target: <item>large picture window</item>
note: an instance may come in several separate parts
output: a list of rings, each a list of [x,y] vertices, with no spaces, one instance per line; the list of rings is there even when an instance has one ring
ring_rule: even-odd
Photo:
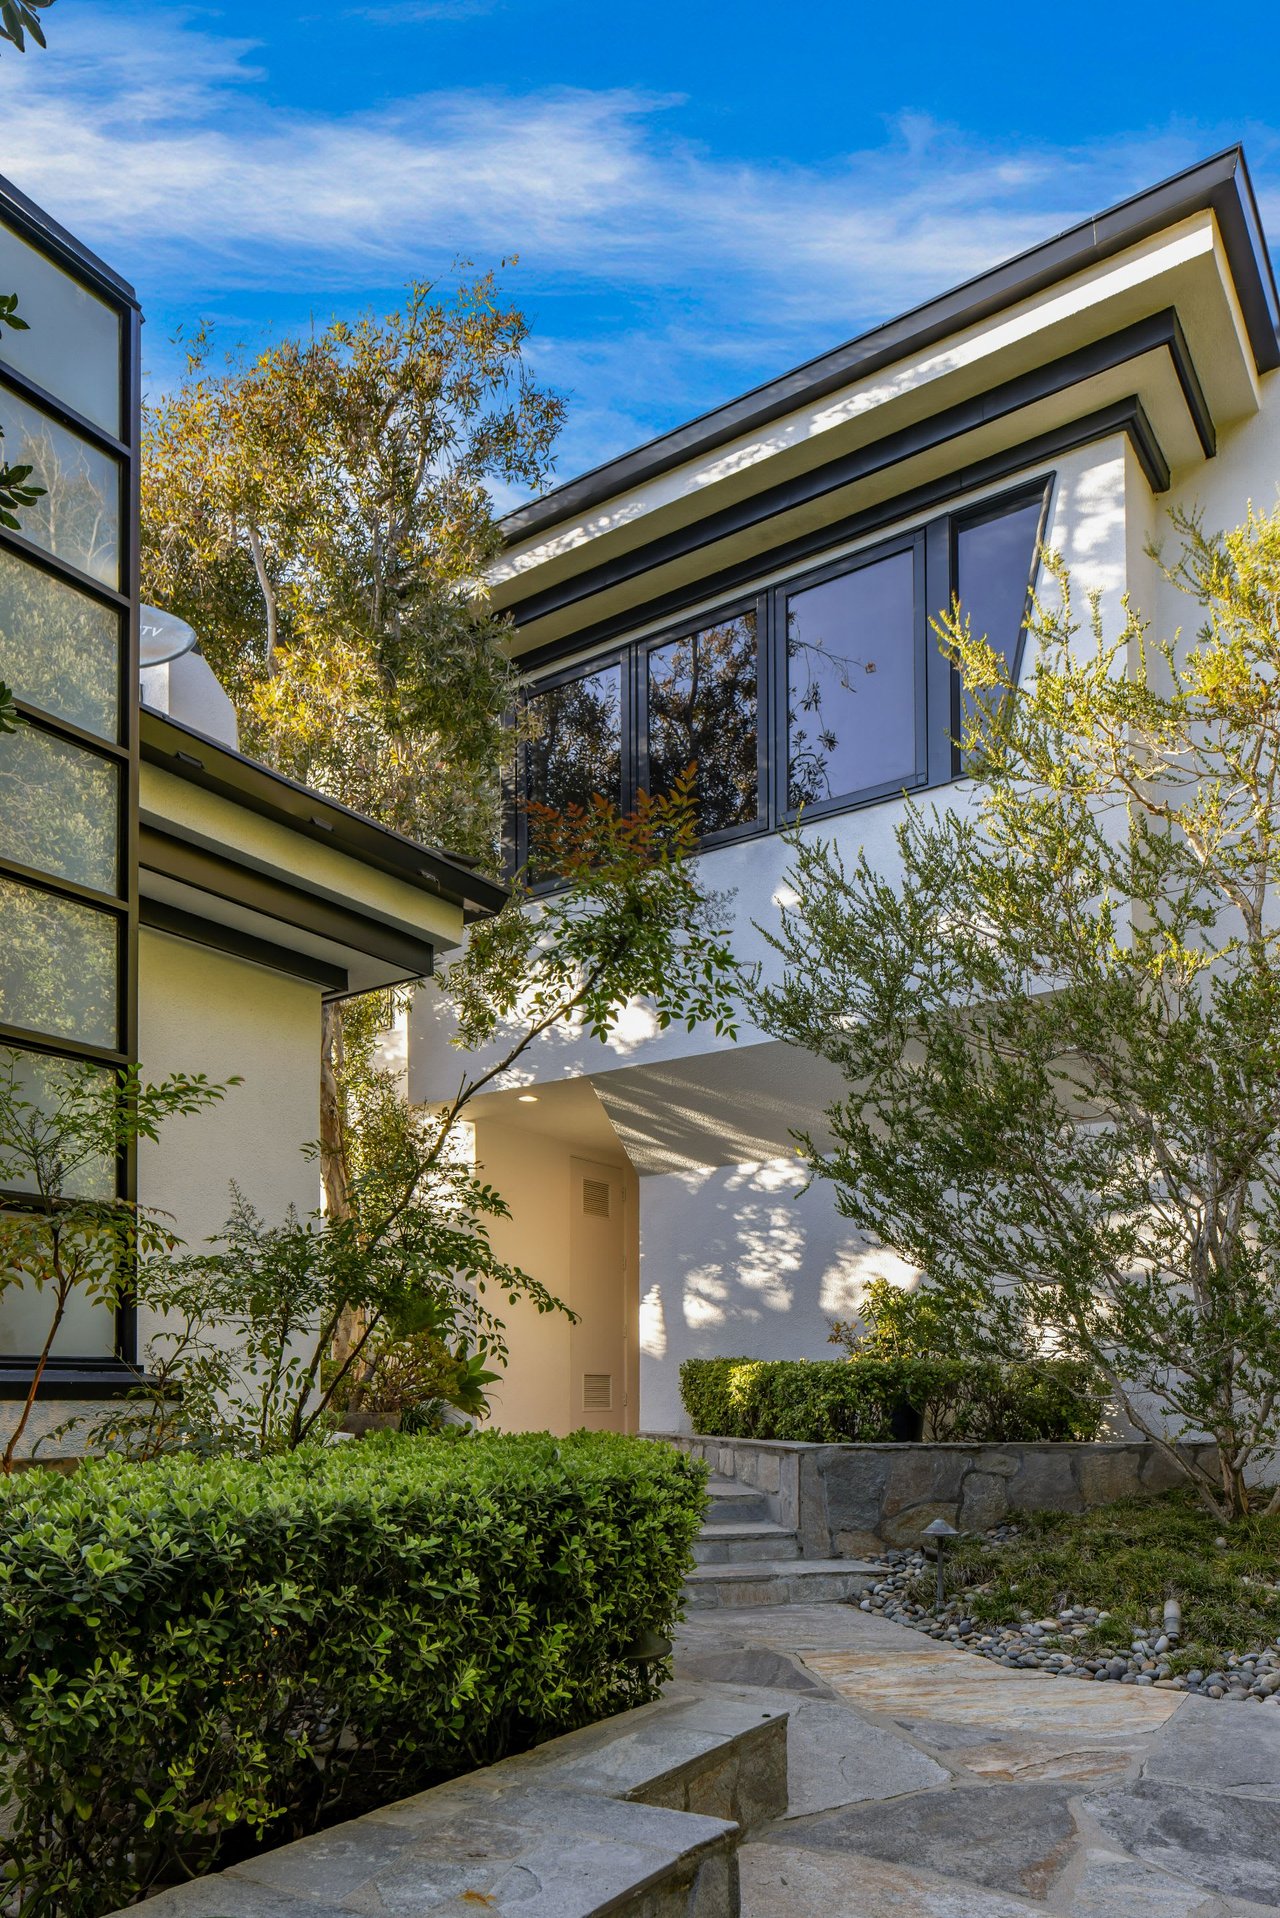
[[[798,816],[821,816],[950,779],[963,770],[959,744],[963,714],[959,684],[932,626],[957,596],[975,634],[984,636],[1015,675],[1051,480],[1043,479],[748,594],[731,605],[549,672],[525,691],[526,743],[521,753],[516,799],[564,810],[599,795],[627,809],[641,792],[662,793],[692,764],[702,843],[783,827]],[[528,833],[518,814],[513,839],[518,859],[527,856]]]
[[[30,464],[40,497],[17,510],[18,530],[0,529],[0,673],[17,702],[17,729],[0,734],[0,1046],[17,1057],[18,1081],[38,1104],[57,1093],[59,1059],[86,1065],[106,1098],[116,1098],[118,1071],[136,1055],[136,803],[131,801],[137,748],[136,554],[131,545],[136,519],[138,416],[138,314],[129,290],[89,255],[0,188],[0,293],[15,293],[28,332],[0,329],[0,460]],[[131,1310],[79,1300],[61,1328],[42,1390],[118,1389],[133,1358]],[[22,1396],[49,1322],[48,1297],[12,1284],[0,1300],[0,1391]],[[133,1197],[133,1155],[121,1152],[81,1171],[87,1195]],[[30,1195],[20,1186],[0,1187],[0,1208],[17,1212]]]

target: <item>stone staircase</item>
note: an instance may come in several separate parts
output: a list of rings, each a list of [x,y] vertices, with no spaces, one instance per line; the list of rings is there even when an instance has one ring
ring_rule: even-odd
[[[772,1497],[728,1478],[712,1476],[708,1485],[708,1502],[703,1525],[694,1546],[695,1564],[684,1585],[687,1609],[831,1603],[862,1595],[882,1574],[882,1568],[857,1560],[804,1558],[798,1533],[778,1521]]]

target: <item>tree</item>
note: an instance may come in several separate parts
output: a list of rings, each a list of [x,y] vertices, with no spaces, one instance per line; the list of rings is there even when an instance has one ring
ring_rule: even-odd
[[[491,864],[496,859],[504,722],[514,684],[499,622],[483,603],[482,572],[499,543],[489,490],[493,483],[536,487],[545,478],[564,407],[557,396],[533,384],[522,359],[528,324],[488,273],[460,286],[450,302],[425,282],[410,285],[403,308],[378,321],[335,322],[308,342],[287,341],[214,377],[208,370],[209,340],[196,337],[186,384],[151,410],[146,420],[142,497],[144,593],[190,621],[237,707],[246,747],[276,767],[404,833]],[[354,1014],[329,1003],[323,1024],[321,1165],[330,1213],[343,1217],[351,1175],[344,1161],[354,1092],[344,1063]]]
[[[53,4],[53,0],[0,0],[0,39],[6,40],[21,52],[25,52],[27,34],[41,49],[47,45],[37,14]]]
[[[1080,622],[1061,561],[1044,555],[1055,594],[1031,619],[1031,665],[1017,686],[956,606],[939,630],[962,674],[973,710],[963,739],[972,791],[947,809],[910,806],[896,836],[901,874],[884,873],[798,831],[792,838],[794,903],[768,935],[782,962],[779,981],[754,985],[753,1013],[767,1031],[835,1062],[850,1088],[829,1113],[830,1141],[800,1140],[811,1173],[833,1182],[839,1211],[927,1273],[927,1284],[964,1314],[1011,1291],[1046,1343],[1100,1365],[1132,1423],[1175,1458],[1209,1508],[1225,1521],[1258,1501],[1247,1480],[1280,1436],[1280,727],[1280,515],[1253,513],[1237,531],[1211,536],[1196,518],[1178,520],[1181,550],[1165,572],[1203,617],[1195,642],[1155,642],[1134,608],[1108,637],[1096,600]],[[1176,1448],[1184,1433],[1208,1432],[1219,1446],[1216,1472]]]
[[[223,1096],[226,1087],[211,1084],[204,1075],[175,1075],[159,1083],[145,1083],[135,1067],[118,1073],[82,1062],[63,1061],[7,1049],[0,1051],[0,1188],[28,1195],[5,1210],[0,1295],[16,1287],[49,1301],[48,1323],[21,1411],[0,1460],[0,1471],[10,1474],[59,1331],[74,1300],[114,1309],[133,1286],[139,1261],[171,1252],[177,1241],[162,1223],[135,1202],[114,1196],[116,1159],[142,1138],[157,1139],[160,1126],[174,1115],[195,1113]]]

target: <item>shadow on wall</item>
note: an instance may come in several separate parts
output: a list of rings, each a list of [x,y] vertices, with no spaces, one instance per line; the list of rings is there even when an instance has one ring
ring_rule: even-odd
[[[829,1191],[818,1184],[796,1197],[803,1178],[794,1160],[774,1159],[754,1163],[654,1175],[641,1181],[640,1404],[642,1430],[687,1430],[679,1395],[679,1365],[687,1357],[821,1358],[833,1356],[827,1343],[832,1318],[856,1314],[867,1281],[884,1276],[911,1285],[920,1275],[884,1249],[871,1246],[836,1213]]]

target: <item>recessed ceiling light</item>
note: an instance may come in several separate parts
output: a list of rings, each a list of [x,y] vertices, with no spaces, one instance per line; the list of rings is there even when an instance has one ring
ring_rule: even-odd
[[[518,1102],[525,1103],[534,1103],[538,1102],[538,1096],[530,1093],[518,1095]]]

